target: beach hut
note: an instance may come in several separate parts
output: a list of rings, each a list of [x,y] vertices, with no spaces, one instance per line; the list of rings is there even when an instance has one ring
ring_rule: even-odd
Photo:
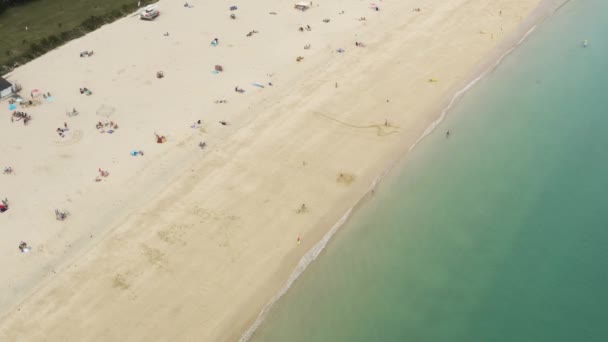
[[[297,2],[299,3],[295,4],[294,8],[299,10],[304,11],[308,10],[310,8],[308,3],[302,2]]]
[[[3,98],[12,95],[14,92],[14,88],[12,83],[1,77],[0,78],[0,98]]]

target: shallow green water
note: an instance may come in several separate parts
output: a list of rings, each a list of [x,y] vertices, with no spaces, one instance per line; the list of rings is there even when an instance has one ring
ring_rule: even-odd
[[[421,143],[376,194],[375,198],[336,235],[322,255],[315,261],[273,309],[252,341],[506,341],[608,341],[608,88],[608,0],[574,0],[544,24],[493,73],[466,95],[436,132]],[[583,38],[591,41],[588,49],[580,46]],[[448,128],[452,133],[448,139],[443,134]]]

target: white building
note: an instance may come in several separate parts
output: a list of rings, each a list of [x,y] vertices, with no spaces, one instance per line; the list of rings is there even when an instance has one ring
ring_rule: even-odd
[[[0,98],[3,98],[12,95],[14,91],[14,88],[12,84],[8,81],[1,77],[0,78]]]

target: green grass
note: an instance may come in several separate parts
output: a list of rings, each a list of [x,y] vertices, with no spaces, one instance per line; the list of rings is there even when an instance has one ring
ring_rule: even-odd
[[[41,0],[10,8],[0,15],[0,72],[5,71],[16,62],[23,63],[36,57],[70,40],[78,37],[97,28],[103,24],[113,21],[134,11],[137,6],[137,0]]]

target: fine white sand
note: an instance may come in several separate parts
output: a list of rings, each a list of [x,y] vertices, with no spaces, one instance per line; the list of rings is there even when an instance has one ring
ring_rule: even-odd
[[[278,0],[191,2],[191,9],[178,2],[160,1],[161,17],[149,23],[130,16],[64,46],[4,76],[23,85],[22,97],[29,99],[31,89],[51,92],[54,101],[21,110],[34,117],[25,127],[21,121],[11,123],[6,101],[0,102],[1,121],[0,167],[13,166],[14,175],[0,175],[0,198],[8,197],[12,208],[0,216],[0,341],[234,341],[254,321],[260,309],[278,291],[300,257],[366,192],[374,178],[406,151],[437,116],[456,89],[463,86],[534,9],[541,0],[390,0],[377,2],[381,10],[373,11],[368,2],[357,0],[314,1],[313,8],[304,13],[294,10],[291,1]],[[108,120],[120,125],[114,134],[98,133],[95,123]],[[55,219],[55,208],[71,213],[63,223]],[[17,248],[22,239],[34,248],[24,255]],[[70,129],[62,139],[55,130],[66,122]],[[109,171],[110,175],[95,183],[99,168]],[[156,144],[155,132],[168,137],[165,144]],[[83,50],[95,50],[93,57],[78,57]],[[64,113],[75,107],[81,113],[74,118]],[[88,87],[94,95],[80,95],[79,87]],[[212,74],[215,64],[223,65],[224,73]],[[130,156],[130,150],[144,150],[145,156]],[[201,128],[189,127],[199,118],[203,123]],[[243,95],[234,92],[235,85],[247,90]],[[219,38],[219,47],[209,46],[214,37]],[[308,25],[313,30],[300,32],[297,27]],[[154,76],[160,69],[166,76],[160,80]],[[202,140],[208,144],[204,151],[197,146]],[[239,5],[238,11],[229,12],[229,5]],[[365,42],[366,47],[355,47],[355,41]],[[213,103],[225,97],[227,104]]]

